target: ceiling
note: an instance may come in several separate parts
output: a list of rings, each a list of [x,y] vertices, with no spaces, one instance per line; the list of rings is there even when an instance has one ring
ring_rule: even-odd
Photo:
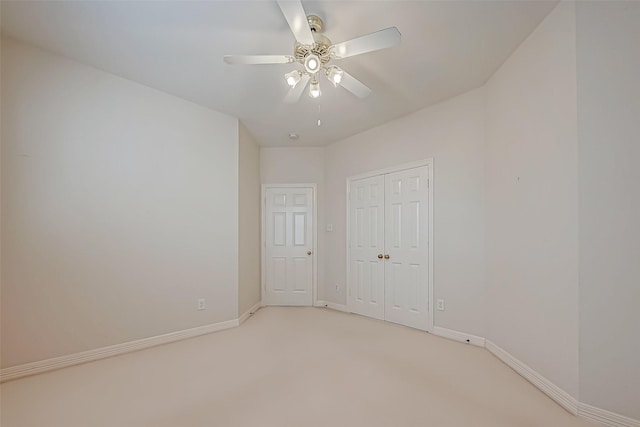
[[[292,54],[294,38],[275,1],[1,1],[2,33],[109,72],[239,118],[262,146],[316,146],[325,145],[462,93],[482,85],[555,6],[558,1],[400,1],[302,1],[306,12],[320,16],[326,25],[324,35],[336,43],[395,25],[403,35],[401,45],[392,48],[335,61],[340,66],[371,88],[374,93],[361,100],[340,87],[335,88],[325,79],[320,80],[322,96],[314,100],[304,94],[296,105],[283,103],[288,87],[282,75],[295,68],[294,64],[247,66],[224,64],[224,54]],[[300,135],[295,142],[287,137],[291,131]]]

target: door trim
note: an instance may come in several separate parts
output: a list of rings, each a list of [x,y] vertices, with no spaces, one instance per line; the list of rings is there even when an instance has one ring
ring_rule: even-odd
[[[312,302],[311,307],[317,304],[317,228],[318,221],[317,216],[317,185],[314,183],[298,183],[294,184],[262,184],[261,187],[261,260],[261,300],[266,289],[266,207],[266,193],[267,189],[287,188],[311,188],[312,192],[312,207],[314,222],[312,226],[313,239],[312,262]]]
[[[346,298],[348,311],[353,313],[350,295],[351,291],[350,275],[351,271],[350,248],[351,244],[350,209],[350,194],[351,182],[357,180],[385,174],[392,173],[414,168],[427,166],[429,183],[428,190],[429,211],[428,226],[429,237],[428,246],[428,266],[429,270],[428,279],[428,293],[429,301],[428,308],[429,312],[428,319],[427,332],[433,333],[434,327],[434,269],[434,243],[433,224],[434,210],[433,206],[434,192],[434,158],[428,158],[421,160],[402,164],[347,177],[346,180],[346,253],[347,257],[346,264],[346,279],[347,293]]]

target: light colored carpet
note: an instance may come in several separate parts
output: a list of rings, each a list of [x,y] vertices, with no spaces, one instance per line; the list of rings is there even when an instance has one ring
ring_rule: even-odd
[[[594,426],[571,415],[485,350],[400,326],[325,309],[268,307],[262,309],[240,327],[163,346],[9,382],[2,385],[1,427],[45,426],[49,427],[130,426],[354,426],[514,427],[525,426]]]

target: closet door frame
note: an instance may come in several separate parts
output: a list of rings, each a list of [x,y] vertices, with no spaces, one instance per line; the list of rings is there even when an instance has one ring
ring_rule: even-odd
[[[433,158],[429,158],[423,160],[407,163],[352,176],[346,178],[346,244],[347,263],[346,267],[347,301],[347,308],[349,312],[352,312],[350,293],[352,292],[352,284],[350,283],[351,271],[351,211],[350,194],[352,181],[368,178],[420,167],[427,166],[428,182],[428,231],[429,235],[428,244],[428,266],[429,270],[428,275],[428,319],[427,332],[432,333],[434,328],[434,309],[435,307],[433,298],[434,294],[433,290],[434,274],[433,266],[434,260],[434,247],[433,218],[434,204],[433,200],[434,190],[434,183]]]

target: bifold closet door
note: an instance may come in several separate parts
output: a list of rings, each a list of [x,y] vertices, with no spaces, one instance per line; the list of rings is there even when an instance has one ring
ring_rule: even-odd
[[[384,176],[376,176],[369,178],[352,181],[350,187],[350,290],[349,294],[351,311],[358,314],[379,319],[384,319],[384,193]]]
[[[428,170],[426,166],[351,181],[349,194],[350,238],[349,292],[348,296],[350,310],[355,313],[424,330],[428,330],[429,302],[428,284],[429,272],[429,205]]]
[[[428,216],[429,212],[428,201],[428,176],[426,166],[392,173],[385,175],[385,224],[384,228],[385,242],[385,320],[424,330],[428,329],[428,267]]]

